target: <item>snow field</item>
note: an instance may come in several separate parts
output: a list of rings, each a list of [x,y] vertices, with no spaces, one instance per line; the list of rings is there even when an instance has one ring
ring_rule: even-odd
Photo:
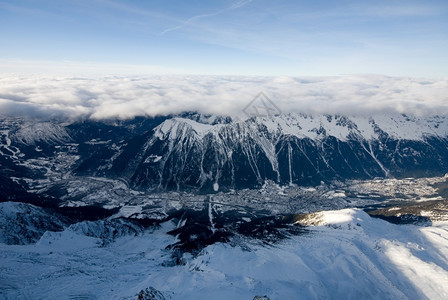
[[[58,299],[81,297],[85,299],[119,299],[125,297],[134,297],[140,290],[152,286],[172,299],[251,299],[256,295],[266,295],[273,299],[423,299],[446,299],[448,294],[448,223],[439,223],[426,227],[410,225],[394,225],[378,219],[373,219],[360,209],[347,209],[315,213],[310,216],[310,233],[293,237],[274,245],[264,245],[255,240],[240,239],[237,246],[219,243],[207,247],[196,257],[184,253],[184,265],[170,266],[171,252],[164,247],[175,242],[175,238],[165,233],[176,226],[166,222],[159,228],[134,237],[128,236],[119,238],[104,247],[100,240],[68,230],[60,233],[47,232],[36,245],[18,246],[0,245],[0,296],[6,299],[25,298],[31,295],[35,298]]]

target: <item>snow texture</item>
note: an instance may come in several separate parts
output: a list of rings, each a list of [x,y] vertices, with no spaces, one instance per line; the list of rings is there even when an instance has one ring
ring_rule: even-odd
[[[56,124],[52,122],[29,122],[23,125],[14,135],[15,140],[23,143],[29,145],[33,145],[37,142],[52,143],[60,143],[69,141],[70,139],[69,135],[67,131],[63,126]]]
[[[265,295],[272,299],[436,299],[446,299],[448,295],[448,223],[436,223],[426,227],[410,225],[395,225],[379,219],[373,219],[360,209],[346,209],[338,211],[318,212],[301,218],[298,222],[308,226],[309,234],[294,236],[275,245],[267,246],[251,239],[241,240],[233,245],[219,243],[206,247],[196,258],[184,253],[182,265],[170,265],[171,253],[164,248],[177,240],[166,233],[176,227],[172,222],[163,223],[159,229],[147,231],[136,236],[122,236],[105,246],[98,237],[84,235],[83,231],[66,230],[58,233],[48,232],[35,244],[21,246],[0,244],[0,296],[5,299],[28,298],[61,299],[116,299],[132,297],[149,287],[156,289],[167,299],[252,299],[257,295]]]
[[[342,116],[294,114],[290,114],[267,117],[257,117],[253,120],[249,120],[243,123],[239,122],[235,122],[228,124],[220,124],[212,125],[200,123],[189,119],[181,118],[173,118],[167,120],[154,129],[155,136],[162,140],[168,139],[182,139],[183,136],[192,134],[201,139],[209,133],[217,133],[222,132],[222,128],[245,126],[250,130],[252,126],[264,126],[270,135],[277,136],[281,134],[293,136],[300,138],[309,138],[313,140],[318,140],[328,136],[332,136],[342,141],[346,141],[351,137],[357,137],[368,141],[377,139],[381,132],[387,133],[390,138],[406,140],[423,140],[425,136],[448,137],[448,118],[437,116],[424,118],[412,117],[403,114],[385,115],[375,115],[375,117]]]

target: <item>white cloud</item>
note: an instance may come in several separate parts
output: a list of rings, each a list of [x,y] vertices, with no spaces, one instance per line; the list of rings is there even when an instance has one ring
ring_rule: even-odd
[[[237,116],[241,116],[243,108],[262,90],[284,113],[293,112],[341,114],[351,115],[356,114],[372,115],[377,113],[394,112],[418,115],[448,113],[448,79],[431,79],[401,78],[371,75],[359,76],[313,77],[254,77],[165,75],[161,76],[127,77],[77,78],[75,77],[0,75],[0,114],[7,115],[86,117],[101,119],[114,117],[123,118],[145,115],[164,115],[192,111]]]

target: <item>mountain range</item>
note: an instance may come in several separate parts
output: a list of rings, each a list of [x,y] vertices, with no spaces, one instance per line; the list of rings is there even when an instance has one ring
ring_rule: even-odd
[[[38,121],[4,118],[0,124],[0,183],[3,192],[0,196],[4,199],[27,197],[26,192],[30,186],[36,187],[38,178],[41,183],[72,176],[91,176],[122,180],[131,188],[143,191],[196,191],[209,193],[259,187],[267,180],[283,185],[313,186],[338,180],[440,176],[448,172],[448,118],[439,116],[417,117],[402,115],[379,115],[371,117],[354,116],[290,114],[267,117],[254,117],[244,120],[227,117],[186,113],[181,115],[161,117],[140,117],[129,120]]]

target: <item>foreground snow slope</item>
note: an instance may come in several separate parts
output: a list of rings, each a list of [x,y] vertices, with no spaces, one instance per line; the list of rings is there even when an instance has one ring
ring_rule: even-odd
[[[256,295],[266,295],[273,299],[361,299],[365,298],[384,299],[448,299],[448,223],[441,223],[426,227],[407,225],[394,225],[378,219],[373,219],[361,210],[348,209],[311,214],[305,217],[298,218],[297,222],[309,226],[310,233],[292,237],[278,244],[266,246],[254,240],[234,238],[233,242],[236,246],[218,243],[207,247],[196,258],[184,253],[185,265],[170,265],[171,255],[164,247],[174,242],[175,238],[165,233],[176,226],[166,222],[159,228],[134,237],[121,237],[105,247],[98,238],[85,236],[72,230],[57,233],[47,232],[36,245],[12,246],[0,244],[0,297],[8,299],[24,298],[61,299],[117,299],[134,296],[141,290],[151,286],[162,292],[167,299],[251,299]]]

